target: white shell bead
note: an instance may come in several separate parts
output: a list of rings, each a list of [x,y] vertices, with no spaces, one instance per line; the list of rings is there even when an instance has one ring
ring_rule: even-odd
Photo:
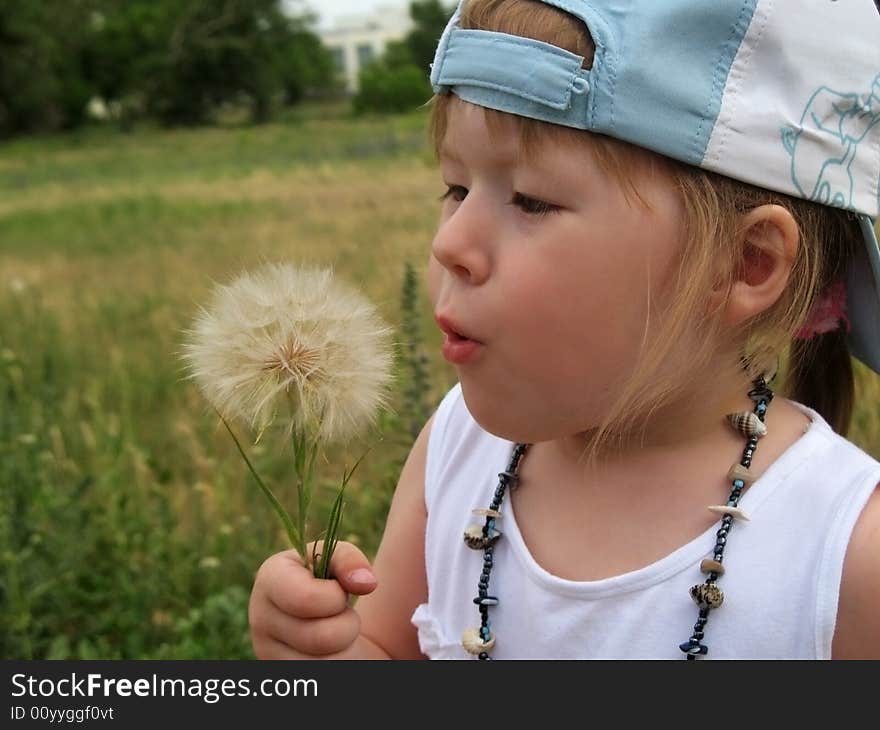
[[[462,634],[462,645],[468,653],[475,655],[491,650],[495,644],[495,636],[490,632],[488,641],[483,641],[478,628],[469,628]]]
[[[490,509],[482,508],[477,508],[471,511],[474,515],[481,516],[490,517],[496,519],[501,519],[502,515],[499,511]]]
[[[742,510],[738,508],[725,505],[714,505],[708,507],[709,510],[718,514],[730,515],[739,520],[746,521],[750,520],[749,516]]]

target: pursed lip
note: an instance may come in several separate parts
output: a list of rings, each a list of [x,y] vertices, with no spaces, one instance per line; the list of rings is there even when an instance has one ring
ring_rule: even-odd
[[[448,316],[444,315],[435,314],[435,319],[440,329],[448,335],[457,339],[468,339],[481,344],[483,343],[473,337]]]

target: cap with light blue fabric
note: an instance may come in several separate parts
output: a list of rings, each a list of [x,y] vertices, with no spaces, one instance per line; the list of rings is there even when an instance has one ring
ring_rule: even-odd
[[[442,36],[430,74],[435,93],[453,92],[463,100],[485,107],[614,137],[693,165],[771,190],[852,211],[859,216],[865,241],[847,270],[849,345],[852,354],[880,374],[880,253],[874,224],[880,212],[880,6],[869,0],[537,0],[568,12],[585,23],[596,46],[591,69],[584,69],[582,57],[550,44],[509,34],[460,28],[461,1]]]

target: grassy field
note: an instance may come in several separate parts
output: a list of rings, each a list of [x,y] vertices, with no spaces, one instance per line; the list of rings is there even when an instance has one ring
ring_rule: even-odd
[[[183,382],[178,356],[181,334],[214,282],[270,259],[329,265],[376,302],[386,319],[399,328],[405,261],[423,273],[441,187],[425,142],[425,114],[358,121],[312,108],[277,125],[185,131],[140,130],[132,134],[94,130],[71,135],[14,142],[0,149],[0,546],[0,654],[4,658],[250,658],[245,608],[255,570],[265,557],[287,545],[276,519],[247,475],[227,433],[217,428],[192,384]],[[372,552],[376,547],[393,487],[412,439],[412,416],[434,406],[456,376],[439,355],[439,341],[424,291],[420,288],[416,311],[427,359],[428,387],[416,397],[399,396],[394,411],[381,419],[383,439],[354,478],[342,536]],[[880,456],[879,379],[859,366],[855,443]],[[328,506],[330,487],[365,444],[332,453],[320,473],[327,488],[317,516]],[[284,486],[283,462],[273,450],[258,446],[253,452],[261,470]],[[403,358],[398,371],[402,384],[412,377]],[[294,504],[288,484],[279,489],[283,502]]]

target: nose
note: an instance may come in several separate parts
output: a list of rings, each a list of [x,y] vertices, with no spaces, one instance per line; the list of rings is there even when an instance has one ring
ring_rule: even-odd
[[[472,285],[478,285],[485,281],[489,273],[490,265],[489,243],[491,232],[491,227],[485,210],[481,211],[472,192],[462,201],[451,215],[440,223],[432,243],[432,255],[443,268]]]

